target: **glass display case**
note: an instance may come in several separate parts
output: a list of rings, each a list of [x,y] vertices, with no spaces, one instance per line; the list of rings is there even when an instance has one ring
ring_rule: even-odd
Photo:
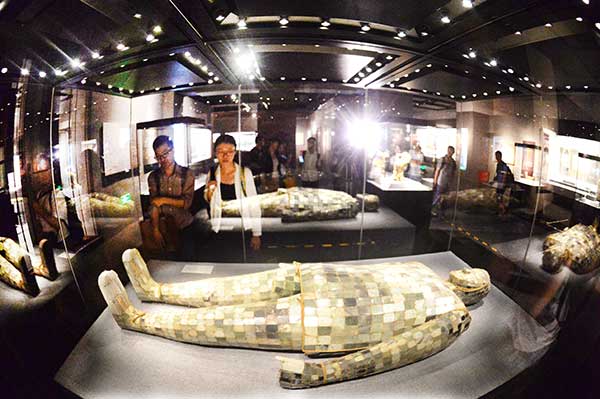
[[[522,143],[515,143],[515,155],[514,157],[515,161],[513,174],[514,174],[516,180],[525,182],[538,183],[541,176],[542,148],[534,142],[524,142]]]

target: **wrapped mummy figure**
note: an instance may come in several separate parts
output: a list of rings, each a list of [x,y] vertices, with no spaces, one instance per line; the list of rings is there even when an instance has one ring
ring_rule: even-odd
[[[586,274],[600,267],[600,236],[597,231],[597,224],[588,226],[582,224],[578,224],[561,232],[555,233],[547,236],[543,244],[544,253],[542,269],[551,273],[558,273],[564,265],[569,268],[576,274]]]
[[[469,326],[471,318],[466,306],[480,301],[490,290],[489,274],[481,269],[464,269],[451,272],[449,281],[442,280],[431,270],[421,263],[384,263],[362,267],[321,264],[282,264],[277,269],[251,274],[181,283],[159,283],[152,279],[144,261],[137,250],[131,249],[122,254],[125,267],[138,297],[144,301],[159,302],[197,307],[146,313],[134,308],[128,298],[124,288],[114,271],[104,271],[99,277],[99,286],[114,318],[120,327],[190,343],[214,346],[265,349],[281,351],[301,351],[308,355],[328,354],[342,356],[317,362],[281,357],[280,386],[291,389],[306,388],[368,376],[404,366],[435,354],[452,344]]]

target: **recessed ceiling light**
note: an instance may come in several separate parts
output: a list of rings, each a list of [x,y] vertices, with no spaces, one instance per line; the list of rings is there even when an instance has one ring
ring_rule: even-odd
[[[421,70],[420,69],[416,69],[415,72],[415,73],[419,73]]]
[[[428,32],[424,31],[422,31],[421,34],[421,36],[425,36],[424,37],[429,35]]]
[[[219,77],[218,76],[214,76],[213,80],[214,78],[214,81],[219,81]]]
[[[515,34],[516,35],[520,35],[523,34],[519,31],[516,31]]]
[[[129,92],[131,94],[133,94],[134,90],[130,89]]]
[[[500,95],[498,94],[501,94],[501,92],[502,91],[498,90],[497,89],[496,94]]]
[[[100,86],[101,84],[101,82],[95,82],[96,86]]]
[[[113,87],[110,83],[107,87],[108,89],[112,89]]]
[[[389,55],[387,55],[386,58],[386,60],[392,60],[393,58],[393,56]]]
[[[372,68],[368,67],[364,70],[366,70],[366,72],[371,73],[372,72]]]
[[[583,18],[582,17],[578,17],[575,19],[579,22],[582,22],[583,20]]]
[[[208,84],[212,84],[215,82],[211,79],[209,79],[208,82]]]
[[[473,93],[472,96],[473,97],[477,97],[477,94]]]
[[[4,67],[0,70],[0,71],[2,74],[6,74],[8,72],[8,68]]]
[[[306,77],[302,77],[301,79],[302,81],[306,81],[307,78]]]
[[[240,18],[238,22],[237,23],[238,29],[243,30],[243,29],[247,29],[247,23],[245,18]]]
[[[381,67],[382,65],[382,63],[380,62],[376,62],[376,64],[374,64],[378,67]]]
[[[473,1],[471,0],[463,0],[462,2],[462,6],[465,8],[472,8],[473,6]]]
[[[436,92],[436,95],[440,96],[442,94],[440,92]]]
[[[317,48],[318,48],[321,46],[318,44],[313,45]]]
[[[120,68],[124,68],[126,65],[125,64],[121,64],[120,67]]]
[[[94,51],[93,53],[92,51],[92,58],[95,59],[99,59],[101,56],[99,52],[98,51]]]
[[[462,98],[465,99],[467,98],[466,95],[462,95]]]
[[[523,80],[528,81],[530,80],[526,75],[523,79]]]
[[[137,19],[141,19],[142,17],[143,16],[139,13],[137,13],[132,16]]]
[[[288,23],[289,25],[289,19],[287,17],[283,16],[279,19],[279,24],[283,26],[287,25]]]
[[[595,23],[595,25],[596,29],[600,30],[600,23],[596,22],[598,23]]]
[[[327,78],[324,77],[320,79],[324,82],[327,82]]]
[[[553,86],[548,86],[548,89],[551,90],[553,89]]]
[[[359,82],[360,80],[360,78],[359,77],[355,77],[354,80],[355,82]]]
[[[538,88],[541,88],[542,86],[542,84],[541,83],[537,83],[535,86]]]
[[[128,47],[123,43],[118,43],[116,47],[118,51],[124,51],[128,49],[130,47]]]
[[[572,88],[570,87],[572,86],[568,85],[566,86],[565,86],[567,90],[570,90]]]
[[[496,59],[492,59],[489,63],[492,67],[496,67],[498,64],[498,63]]]
[[[41,78],[45,78],[47,75],[48,74],[44,71],[40,71],[39,73],[39,77]]]
[[[361,23],[361,31],[366,32],[370,31],[371,29],[371,28],[368,23]]]
[[[488,93],[486,92],[483,93],[484,96],[488,96]]]
[[[590,0],[582,0],[583,3],[587,5],[591,4],[590,3]]]
[[[285,81],[286,78],[283,76],[281,77],[280,78],[281,81]]]
[[[391,83],[390,82],[389,87],[394,88],[395,86],[395,84]]]
[[[586,85],[585,84],[584,89],[588,89],[590,87]]]
[[[321,22],[321,26],[326,28],[330,26],[331,24],[329,18],[323,18],[323,20]]]
[[[155,36],[152,34],[147,34],[146,37],[146,41],[149,42],[153,42],[151,41],[155,40]]]
[[[161,34],[163,31],[161,26],[159,25],[155,25],[152,30],[153,33],[156,34]]]
[[[361,78],[366,76],[365,75],[362,71],[357,74],[361,77]]]
[[[469,58],[473,58],[472,59],[476,58],[477,55],[475,51],[471,50],[468,54]]]
[[[509,87],[509,91],[514,92],[515,89],[513,87]]]
[[[445,24],[449,24],[451,21],[450,17],[447,15],[443,15],[440,19],[441,22]]]
[[[469,55],[467,54],[462,54],[462,56],[466,59],[470,59]]]
[[[487,80],[487,77],[483,75],[482,74],[482,79]]]
[[[551,23],[547,23],[546,22],[545,27],[552,27],[552,24]]]
[[[515,71],[511,68],[509,68],[507,69],[508,73],[513,74],[514,72]]]

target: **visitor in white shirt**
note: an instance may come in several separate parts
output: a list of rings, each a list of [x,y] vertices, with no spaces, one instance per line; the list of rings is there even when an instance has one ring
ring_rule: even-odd
[[[299,158],[299,162],[301,166],[301,178],[303,187],[318,188],[319,184],[320,172],[321,167],[320,156],[316,148],[317,141],[313,136],[307,140],[307,150],[302,152],[301,156]]]

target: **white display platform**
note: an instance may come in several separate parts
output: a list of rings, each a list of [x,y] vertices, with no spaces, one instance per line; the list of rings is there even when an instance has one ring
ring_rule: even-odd
[[[491,291],[483,302],[471,308],[472,322],[469,330],[447,349],[425,360],[388,372],[357,380],[299,391],[282,389],[278,384],[279,363],[275,358],[280,352],[208,347],[181,343],[158,337],[120,329],[106,309],[77,345],[56,375],[55,380],[74,393],[86,398],[141,397],[166,397],[171,398],[204,397],[287,397],[336,398],[373,396],[396,397],[477,398],[493,390],[535,363],[548,347],[536,342],[548,342],[546,331],[508,297],[493,286]],[[276,264],[215,264],[212,275],[187,274],[180,271],[190,263],[159,264],[150,261],[150,270],[157,280],[175,282],[248,273],[274,268]],[[468,266],[451,252],[374,260],[352,261],[342,263],[367,265],[384,261],[421,261],[445,278],[450,270]],[[142,304],[135,296],[129,283],[127,289],[135,306],[147,311],[174,307],[162,304]],[[515,347],[537,349],[537,352],[525,353]],[[285,355],[303,359],[299,352]]]

